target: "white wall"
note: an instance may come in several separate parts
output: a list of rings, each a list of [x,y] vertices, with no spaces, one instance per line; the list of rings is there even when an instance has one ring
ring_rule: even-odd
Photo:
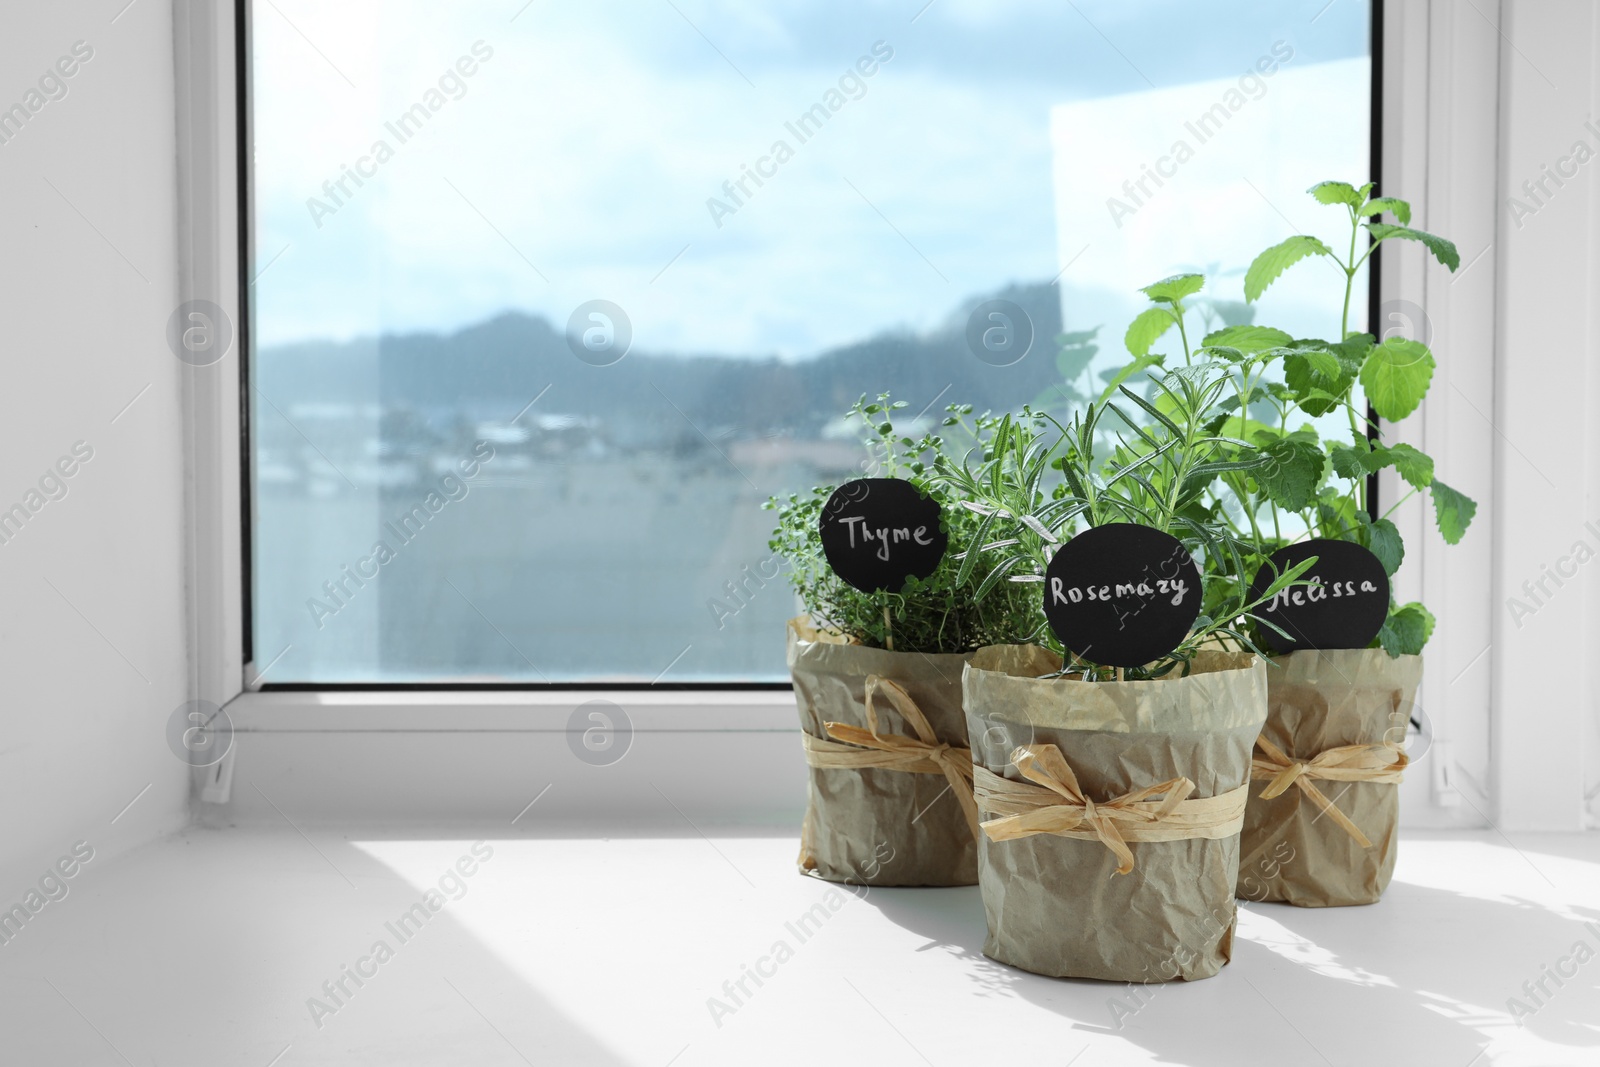
[[[1570,829],[1583,817],[1583,751],[1596,743],[1597,636],[1600,632],[1600,563],[1576,565],[1568,553],[1582,540],[1595,552],[1600,542],[1587,524],[1600,528],[1600,430],[1595,420],[1600,384],[1595,364],[1598,317],[1594,270],[1600,241],[1595,191],[1600,163],[1591,160],[1557,184],[1548,180],[1536,199],[1521,188],[1525,181],[1538,181],[1582,140],[1594,154],[1600,139],[1586,124],[1600,115],[1600,10],[1582,0],[1506,0],[1501,9],[1502,120],[1500,162],[1498,363],[1494,397],[1496,509],[1494,684],[1502,825],[1515,828]],[[1545,576],[1564,556],[1567,576],[1558,583]],[[1534,614],[1513,613],[1512,598],[1536,610]],[[1544,590],[1530,594],[1522,585],[1544,579]],[[1511,198],[1536,210],[1530,215],[1512,206]]]
[[[20,896],[29,870],[43,867],[81,838],[104,857],[184,823],[190,776],[164,740],[168,716],[187,698],[183,595],[184,536],[180,401],[183,368],[165,345],[165,322],[177,303],[172,25],[170,4],[146,0],[117,15],[126,0],[99,0],[91,4],[10,4],[0,48],[0,108],[16,103],[79,40],[94,52],[68,80],[66,96],[46,102],[0,149],[0,338],[0,510],[20,502],[48,468],[83,440],[94,454],[67,482],[67,496],[47,502],[0,551],[0,716],[0,808],[9,814],[0,846],[0,900]]]

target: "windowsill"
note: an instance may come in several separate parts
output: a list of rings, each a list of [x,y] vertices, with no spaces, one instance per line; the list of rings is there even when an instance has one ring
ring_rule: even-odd
[[[798,722],[794,694],[784,690],[549,690],[449,691],[289,691],[245,692],[228,703],[225,709],[237,733],[300,732],[501,732],[564,733],[573,710],[586,703],[603,700],[624,710],[637,733],[730,732],[797,732]]]

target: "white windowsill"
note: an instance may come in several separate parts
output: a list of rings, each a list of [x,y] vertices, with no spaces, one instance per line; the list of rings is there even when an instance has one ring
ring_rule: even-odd
[[[590,701],[606,701],[624,710],[637,733],[726,732],[798,732],[798,721],[794,695],[788,690],[607,690],[391,691],[245,692],[224,706],[236,733],[304,732],[502,732],[563,733],[570,717],[575,708]]]

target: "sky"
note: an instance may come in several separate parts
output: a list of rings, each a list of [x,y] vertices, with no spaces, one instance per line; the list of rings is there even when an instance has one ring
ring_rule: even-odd
[[[1354,0],[1187,2],[977,0],[727,3],[712,0],[464,3],[276,1],[254,6],[257,344],[455,329],[515,308],[563,324],[576,305],[595,298],[619,303],[632,320],[636,348],[657,352],[803,357],[891,328],[932,329],[974,295],[1061,275],[1070,326],[1104,324],[1119,335],[1131,289],[1186,266],[1241,271],[1249,255],[1297,228],[1326,226],[1302,191],[1324,177],[1356,178],[1366,170],[1367,6]],[[1276,45],[1293,53],[1216,139],[1123,226],[1111,226],[1104,201]],[[786,126],[817,103],[838,105],[805,141]],[[420,102],[428,119],[404,141],[387,126]],[[759,165],[769,175],[734,198],[723,187]],[[323,191],[359,164],[367,177]]]

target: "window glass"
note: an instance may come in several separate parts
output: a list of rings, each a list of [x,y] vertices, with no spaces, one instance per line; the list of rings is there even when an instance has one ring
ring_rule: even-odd
[[[1314,181],[1369,173],[1368,5],[1361,3],[944,0],[901,2],[426,3],[278,1],[253,5],[252,555],[254,660],[269,682],[671,682],[783,680],[783,624],[796,607],[768,547],[768,495],[847,479],[871,463],[842,414],[859,394],[890,391],[931,424],[952,401],[998,410],[1033,402],[1058,409],[1100,387],[1099,371],[1125,358],[1121,334],[1143,304],[1136,287],[1181,270],[1205,271],[1217,321],[1242,314],[1242,272],[1256,252],[1297,231],[1332,237],[1342,220],[1303,194]],[[1314,263],[1290,272],[1267,296],[1272,323],[1315,336],[1337,333],[1337,313]],[[968,324],[1007,300],[1033,340],[1020,360],[970,344]],[[1352,323],[1366,321],[1362,285]]]

